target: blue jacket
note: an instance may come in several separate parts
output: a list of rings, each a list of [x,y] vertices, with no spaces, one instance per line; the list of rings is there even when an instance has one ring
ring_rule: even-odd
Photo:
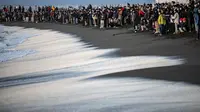
[[[194,8],[194,20],[195,24],[199,24],[199,17],[198,8]]]

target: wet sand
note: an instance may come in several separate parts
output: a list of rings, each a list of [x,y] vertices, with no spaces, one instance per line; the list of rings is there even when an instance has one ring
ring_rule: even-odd
[[[200,98],[200,59],[199,61],[200,53],[200,42],[195,42],[193,37],[183,36],[179,36],[175,39],[171,39],[156,37],[149,32],[137,33],[127,32],[127,29],[119,29],[101,30],[93,28],[87,28],[80,26],[43,23],[36,24],[30,23],[3,23],[8,26],[17,26],[47,30],[48,33],[31,38],[16,47],[16,49],[32,49],[38,51],[34,54],[28,55],[24,57],[11,60],[7,62],[0,63],[0,111],[3,112],[184,112],[199,112]],[[69,35],[70,33],[77,36]]]
[[[79,36],[83,42],[91,43],[94,47],[103,48],[101,49],[110,48],[117,48],[121,49],[115,55],[122,56],[142,56],[140,55],[150,56],[154,55],[159,56],[177,56],[181,58],[185,58],[188,62],[183,65],[173,67],[155,68],[136,71],[127,72],[123,73],[112,74],[101,76],[101,78],[105,77],[141,77],[148,78],[165,80],[174,81],[188,82],[189,83],[200,84],[200,58],[199,60],[200,54],[200,42],[193,41],[195,37],[190,37],[186,36],[181,38],[171,39],[165,39],[158,37],[156,37],[149,32],[141,33],[132,33],[127,31],[127,29],[119,29],[101,30],[93,28],[88,28],[81,26],[69,25],[65,25],[45,23],[34,24],[32,23],[5,23],[5,25],[12,26],[20,26],[28,28],[49,29],[62,32],[67,33],[73,34]],[[113,34],[119,34],[114,36]]]

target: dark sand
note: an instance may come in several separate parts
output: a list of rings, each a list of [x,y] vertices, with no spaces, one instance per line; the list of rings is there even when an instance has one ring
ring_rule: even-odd
[[[13,26],[20,26],[29,28],[46,29],[50,29],[66,33],[74,34],[82,38],[83,41],[91,44],[96,47],[103,48],[121,48],[117,55],[124,56],[134,56],[143,55],[147,56],[151,55],[166,56],[177,56],[186,59],[188,62],[183,65],[173,67],[155,68],[142,70],[132,71],[121,73],[110,74],[96,78],[120,77],[141,77],[146,78],[166,80],[173,81],[178,81],[196,84],[200,84],[200,42],[194,41],[194,37],[191,35],[167,36],[172,38],[168,39],[160,37],[156,37],[149,32],[141,33],[136,33],[128,32],[127,29],[119,29],[101,30],[93,28],[88,28],[81,26],[69,25],[65,25],[45,23],[34,24],[32,23],[3,23],[4,25]],[[112,35],[116,33],[118,35]]]

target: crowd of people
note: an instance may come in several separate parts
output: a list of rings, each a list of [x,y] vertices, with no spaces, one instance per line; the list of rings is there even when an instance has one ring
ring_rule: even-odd
[[[197,38],[198,40],[200,35],[199,31],[200,21],[199,17],[200,11],[200,2],[195,1],[191,0],[188,4],[182,4],[174,2],[167,3],[145,4],[141,5],[137,4],[130,5],[129,3],[125,6],[115,6],[93,7],[91,4],[87,7],[80,6],[79,8],[67,7],[69,8],[60,8],[52,6],[42,6],[44,7],[35,6],[36,8],[29,7],[27,9],[22,6],[16,6],[18,7],[10,6],[4,6],[0,11],[0,21],[8,22],[17,21],[32,22],[36,23],[43,22],[58,22],[64,24],[81,24],[84,26],[89,26],[98,27],[102,29],[107,28],[128,27],[126,26],[132,27],[134,32],[142,31],[154,31],[155,34],[161,35],[165,35],[169,33],[179,34],[185,32],[195,32],[198,34]]]

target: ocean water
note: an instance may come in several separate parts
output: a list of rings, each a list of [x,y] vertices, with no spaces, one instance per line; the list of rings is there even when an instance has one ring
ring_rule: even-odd
[[[200,87],[196,85],[188,84],[184,83],[140,78],[114,78],[104,79],[86,80],[91,78],[114,73],[151,68],[175,66],[181,65],[185,63],[186,59],[175,56],[170,57],[166,56],[136,56],[122,57],[114,54],[121,49],[101,49],[85,42],[81,41],[81,37],[56,31],[35,29],[31,28],[28,29],[19,27],[9,27],[0,25],[2,40],[0,58],[2,61],[0,64],[0,111],[19,112],[28,112],[33,111],[52,112],[56,111],[61,112],[114,112],[152,112],[159,111],[170,112],[168,111],[178,112],[187,111],[185,112],[199,111]]]
[[[185,62],[184,59],[171,57],[161,56],[143,56],[121,57],[113,55],[120,49],[100,49],[89,44],[81,41],[80,37],[73,35],[63,33],[56,31],[46,30],[42,30],[30,28],[0,26],[0,29],[2,29],[1,37],[3,37],[1,41],[1,45],[0,62],[4,62],[9,61],[9,63],[4,63],[0,66],[8,66],[0,70],[0,72],[6,76],[15,76],[33,73],[55,71],[59,70],[63,71],[63,69],[67,72],[75,72],[79,73],[86,72],[96,72],[113,73],[132,70],[149,68],[160,67],[173,66],[182,64]],[[14,71],[9,71],[11,69]]]
[[[0,63],[3,62],[7,61],[21,57],[25,56],[29,54],[35,53],[36,51],[29,49],[19,50],[15,50],[15,47],[20,44],[27,40],[29,38],[35,36],[40,33],[37,31],[35,31],[30,29],[28,30],[25,29],[21,27],[6,27],[2,25],[0,25]],[[30,33],[30,30],[32,31]]]

